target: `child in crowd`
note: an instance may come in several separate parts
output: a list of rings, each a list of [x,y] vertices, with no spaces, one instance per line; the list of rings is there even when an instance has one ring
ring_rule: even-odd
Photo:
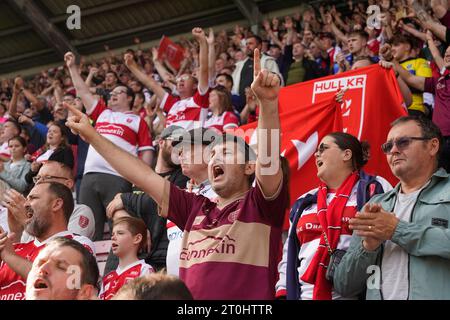
[[[101,290],[99,295],[100,299],[107,300],[111,299],[119,290],[125,284],[134,279],[145,275],[154,272],[153,268],[143,260],[139,260],[138,255],[139,250],[144,248],[147,244],[147,229],[145,223],[140,219],[128,216],[126,213],[116,212],[115,218],[113,222],[112,237],[112,251],[119,259],[119,265],[117,269],[109,273],[103,277]]]

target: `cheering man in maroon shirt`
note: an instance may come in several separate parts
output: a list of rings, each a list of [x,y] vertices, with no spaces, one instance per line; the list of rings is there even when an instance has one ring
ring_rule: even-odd
[[[161,215],[167,217],[185,231],[180,256],[180,277],[186,284],[196,299],[273,299],[276,279],[276,265],[281,252],[281,235],[285,209],[288,204],[287,181],[283,181],[283,174],[280,166],[278,96],[281,81],[277,75],[266,70],[261,70],[259,50],[255,49],[254,79],[251,87],[258,100],[260,112],[258,123],[258,159],[246,143],[239,138],[224,135],[222,140],[213,142],[208,167],[209,180],[218,196],[217,202],[182,191],[155,173],[140,160],[127,154],[97,133],[90,125],[86,116],[70,107],[76,116],[70,118],[67,125],[89,143],[120,173],[127,179],[140,187],[156,201],[161,208]],[[253,176],[256,176],[256,185],[252,188]]]

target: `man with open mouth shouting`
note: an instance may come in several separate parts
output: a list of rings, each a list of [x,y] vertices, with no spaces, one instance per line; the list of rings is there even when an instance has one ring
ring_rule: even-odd
[[[0,300],[20,300],[25,298],[25,282],[31,269],[32,263],[36,257],[49,241],[57,237],[63,237],[76,240],[88,249],[93,255],[94,251],[94,245],[87,237],[79,236],[67,231],[67,227],[70,215],[72,214],[74,205],[72,193],[68,187],[58,182],[38,182],[30,192],[25,203],[25,207],[27,214],[27,219],[25,229],[35,239],[26,243],[17,243],[13,245],[11,239],[15,238],[11,234],[9,235],[0,228]]]
[[[97,133],[90,124],[87,117],[70,106],[66,106],[76,115],[68,120],[67,125],[89,143],[124,177],[141,188],[153,198],[161,208],[161,215],[167,217],[185,231],[180,256],[180,277],[186,284],[196,299],[274,299],[274,287],[277,276],[277,261],[281,253],[281,235],[285,210],[288,205],[288,196],[287,183],[284,179],[280,165],[278,97],[281,79],[276,75],[260,68],[260,51],[256,49],[254,55],[254,79],[251,87],[258,100],[260,111],[258,126],[258,159],[250,147],[241,139],[225,135],[213,143],[208,166],[209,179],[218,197],[217,204],[202,196],[190,194],[175,187],[158,175],[140,160],[131,156]],[[252,187],[253,174],[256,178],[256,185]]]

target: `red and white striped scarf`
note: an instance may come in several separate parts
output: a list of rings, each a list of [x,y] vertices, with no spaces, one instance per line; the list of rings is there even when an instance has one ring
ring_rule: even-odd
[[[317,198],[317,216],[322,229],[326,234],[330,246],[332,250],[336,249],[340,238],[342,227],[342,218],[345,207],[354,186],[359,181],[359,173],[356,171],[349,175],[341,185],[329,205],[327,207],[327,199],[328,187],[323,183],[320,184]],[[325,278],[326,272],[330,259],[330,257],[323,232],[320,241],[319,246],[308,268],[301,278],[303,281],[314,284],[313,300],[332,300],[332,283]]]

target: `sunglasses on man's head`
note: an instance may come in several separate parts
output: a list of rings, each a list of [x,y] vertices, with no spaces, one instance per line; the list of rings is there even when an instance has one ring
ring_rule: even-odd
[[[388,141],[381,146],[383,153],[388,154],[390,154],[391,151],[394,146],[395,145],[400,152],[404,150],[410,145],[413,140],[417,140],[422,141],[433,139],[432,138],[426,137],[401,137],[396,139]]]

